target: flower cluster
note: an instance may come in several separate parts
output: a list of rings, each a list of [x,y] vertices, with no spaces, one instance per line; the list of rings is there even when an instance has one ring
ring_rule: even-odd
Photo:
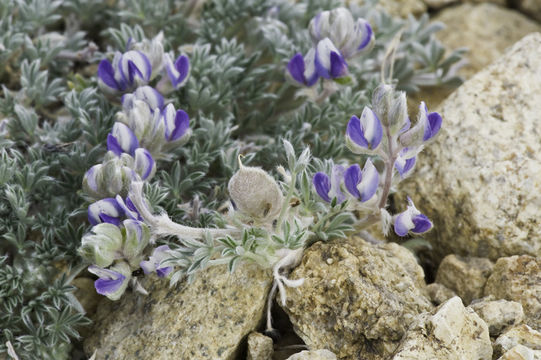
[[[107,152],[102,163],[93,166],[86,173],[83,180],[83,188],[86,194],[95,200],[88,208],[88,220],[93,226],[91,232],[83,237],[79,252],[91,265],[88,270],[99,277],[95,284],[96,291],[115,301],[122,295],[130,282],[138,290],[145,292],[132,276],[132,272],[141,268],[146,275],[155,271],[159,277],[166,277],[173,268],[160,265],[167,257],[168,245],[156,247],[148,260],[143,260],[148,245],[153,243],[150,229],[128,195],[132,182],[149,181],[156,172],[156,159],[167,157],[167,151],[184,144],[190,136],[189,117],[185,111],[175,109],[173,104],[167,104],[161,93],[149,84],[163,73],[156,86],[165,89],[176,89],[184,83],[189,72],[189,62],[187,57],[182,55],[173,63],[171,57],[163,52],[161,33],[156,38],[131,45],[129,50],[124,53],[116,52],[112,63],[106,59],[101,61],[98,68],[98,83],[103,92],[122,103],[122,110],[115,115],[117,119],[107,137]],[[166,81],[170,83],[169,87],[163,85]]]
[[[320,171],[313,176],[313,185],[319,196],[327,203],[341,203],[349,199],[348,206],[367,215],[360,223],[371,223],[381,218],[386,234],[389,214],[385,210],[387,198],[392,188],[411,173],[416,162],[416,157],[426,144],[432,141],[439,131],[442,123],[442,117],[436,112],[429,113],[425,103],[421,103],[416,124],[412,127],[408,114],[405,93],[395,91],[390,85],[381,85],[373,92],[372,107],[365,107],[360,117],[352,116],[347,125],[346,136],[346,144],[353,153],[380,159],[384,166],[381,176],[369,157],[362,170],[359,165],[355,164],[347,168],[341,165],[334,165],[330,177]],[[406,236],[408,232],[419,234],[428,231],[432,226],[430,220],[416,209],[410,198],[407,210],[394,217],[394,229],[397,235]]]
[[[319,78],[334,79],[343,77],[348,74],[348,67],[347,60],[371,50],[374,44],[374,35],[370,24],[365,20],[360,18],[355,21],[351,13],[345,8],[339,8],[329,11],[323,11],[311,20],[309,27],[310,35],[313,43],[312,47],[304,57],[300,52],[294,55],[287,65],[289,76],[301,85],[310,86],[315,84]]]

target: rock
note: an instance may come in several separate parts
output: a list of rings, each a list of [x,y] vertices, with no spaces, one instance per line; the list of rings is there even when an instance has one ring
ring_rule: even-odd
[[[379,0],[377,6],[382,8],[391,15],[405,18],[409,15],[421,15],[427,11],[427,7],[422,0]],[[345,3],[352,3],[361,5],[365,2],[362,0],[350,0]]]
[[[247,360],[271,360],[274,351],[273,348],[273,341],[271,338],[264,335],[256,332],[249,333],[248,339]]]
[[[508,329],[498,337],[494,343],[494,356],[500,356],[518,345],[521,345],[533,350],[541,351],[541,333],[524,324],[522,324]]]
[[[494,337],[498,336],[506,327],[520,324],[524,319],[524,312],[521,304],[517,302],[500,299],[501,300],[493,300],[489,297],[475,301],[469,307],[472,309],[483,319],[488,326],[490,335]]]
[[[541,360],[541,351],[537,350],[532,350],[522,345],[517,345],[511,349],[504,354],[499,360]]]
[[[515,0],[515,3],[519,10],[531,16],[536,19],[536,20],[541,21],[541,2],[538,0]]]
[[[296,332],[310,348],[326,348],[333,352],[341,359],[380,359],[392,353],[414,317],[422,312],[431,310],[432,306],[426,295],[423,271],[410,251],[394,243],[380,245],[370,244],[359,238],[337,239],[327,243],[320,242],[313,245],[305,253],[301,263],[290,275],[291,279],[305,278],[305,282],[301,287],[288,289],[288,299],[285,308]]]
[[[424,0],[425,4],[431,9],[440,9],[449,5],[454,4],[461,2],[464,3],[464,2],[477,3],[489,2],[500,5],[501,6],[506,6],[506,0],[451,0]]]
[[[487,281],[485,288],[485,295],[493,295],[495,298],[516,301],[522,304],[526,318],[525,322],[530,326],[537,330],[541,329],[541,258],[536,258],[526,255],[521,256],[514,256],[505,258],[501,258],[497,261],[492,274]]]
[[[336,360],[337,358],[335,354],[328,350],[324,349],[320,350],[314,350],[310,351],[306,350],[299,353],[293,355],[286,359],[289,360]]]
[[[86,312],[86,315],[91,317],[95,312],[99,303],[103,296],[97,293],[94,286],[94,280],[86,277],[80,277],[73,280],[70,284],[77,288],[74,293],[75,296],[81,304]]]
[[[417,360],[421,359],[440,360],[460,360],[464,359],[491,360],[492,356],[492,349],[487,324],[472,310],[464,307],[459,297],[454,297],[443,304],[431,313],[425,313],[418,316],[408,330],[394,356],[392,360]]]
[[[96,360],[107,359],[236,359],[238,344],[252,331],[256,329],[264,316],[266,299],[272,283],[272,277],[270,273],[252,265],[244,265],[230,275],[225,266],[211,267],[199,273],[191,284],[184,282],[170,289],[167,280],[161,280],[156,277],[145,277],[143,285],[149,292],[148,297],[127,292],[119,302],[111,302],[105,299],[101,302],[94,320],[93,334],[84,342],[85,351],[89,356],[97,348]]]
[[[434,229],[423,236],[433,245],[432,261],[439,262],[445,255],[453,253],[463,256],[485,257],[495,261],[499,257],[520,254],[541,254],[541,239],[539,211],[541,203],[541,147],[538,120],[541,109],[541,34],[537,33],[526,37],[514,46],[501,58],[458,88],[437,110],[443,117],[442,129],[435,142],[427,146],[419,156],[415,173],[403,183],[395,199],[396,204],[406,204],[405,193],[414,199],[416,207],[434,222]]]
[[[443,285],[438,283],[433,283],[428,285],[427,286],[427,290],[428,296],[431,301],[434,305],[439,305],[444,302],[453,297],[457,295],[454,292]]]
[[[507,48],[515,43],[529,33],[540,31],[541,26],[518,12],[489,3],[475,4],[464,3],[458,6],[447,8],[438,13],[432,20],[444,23],[447,27],[437,33],[437,38],[450,49],[466,47],[470,50],[466,55],[469,64],[460,69],[459,74],[469,78],[501,56]]]
[[[460,257],[452,254],[445,257],[442,261],[438,269],[436,277],[436,282],[442,284],[460,296],[465,304],[469,304],[472,300],[477,299],[482,297],[485,284],[492,271],[493,263],[489,260],[485,258],[467,257]]]

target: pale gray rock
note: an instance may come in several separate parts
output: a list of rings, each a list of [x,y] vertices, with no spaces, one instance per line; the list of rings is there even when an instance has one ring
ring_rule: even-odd
[[[376,6],[380,7],[387,11],[390,15],[401,17],[406,17],[410,15],[420,15],[426,12],[427,7],[423,0],[379,0]],[[362,5],[365,2],[362,0],[351,0],[350,3]]]
[[[537,330],[541,330],[541,258],[537,258],[530,256],[524,255],[522,256],[515,256],[498,259],[496,263],[492,274],[487,281],[485,288],[485,295],[492,295],[498,299],[504,299],[518,302],[522,304],[525,315],[525,323]]]
[[[541,350],[533,350],[522,345],[516,345],[497,360],[541,360]]]
[[[94,320],[92,334],[83,344],[88,357],[97,349],[96,360],[105,359],[125,360],[132,359],[217,359],[236,359],[239,345],[246,336],[258,327],[265,313],[265,304],[272,281],[272,274],[253,265],[243,265],[230,275],[226,266],[211,267],[199,273],[191,284],[184,282],[170,289],[168,280],[155,277],[145,277],[143,284],[150,294],[147,296],[126,293],[117,303],[105,299],[101,302]]]
[[[418,158],[416,171],[403,185],[395,201],[399,204],[406,204],[405,194],[410,194],[419,210],[427,215],[434,223],[434,229],[424,236],[434,247],[432,254],[436,261],[451,253],[466,256],[485,257],[495,261],[499,257],[520,254],[541,254],[541,233],[539,229],[539,210],[541,206],[541,136],[538,119],[541,112],[541,34],[535,33],[523,38],[501,58],[461,86],[437,109],[443,117],[442,129],[435,142],[427,146]]]
[[[439,305],[456,295],[457,294],[443,285],[438,283],[434,283],[427,285],[427,290],[428,296],[434,305]]]
[[[328,350],[324,349],[318,350],[312,350],[310,351],[306,350],[295,354],[287,358],[287,360],[336,360],[337,358],[335,354]]]
[[[506,6],[506,0],[424,0],[425,4],[431,9],[440,9],[449,5],[461,3],[479,3],[488,2],[496,4],[502,6]]]
[[[485,322],[489,328],[489,332],[492,337],[497,337],[507,327],[520,324],[524,319],[524,312],[521,304],[517,302],[500,299],[501,300],[492,300],[492,297],[487,297],[474,302],[469,307],[475,311]]]
[[[534,18],[539,21],[541,21],[541,1],[537,0],[515,0],[516,6],[517,4],[518,9]]]
[[[291,279],[305,278],[304,284],[298,288],[288,288],[285,310],[289,316],[295,331],[311,349],[326,348],[333,352],[341,359],[381,359],[393,352],[414,317],[433,308],[426,294],[423,271],[410,251],[394,243],[378,245],[368,243],[359,238],[338,239],[327,243],[316,243],[306,250],[301,263],[290,275]]]
[[[247,360],[271,360],[274,352],[273,347],[273,341],[271,338],[264,335],[256,332],[249,333],[248,339]]]
[[[464,307],[459,297],[454,297],[443,304],[431,313],[425,313],[418,316],[405,335],[392,360],[461,360],[465,359],[492,360],[492,349],[487,324],[472,310]]]
[[[489,260],[485,258],[467,257],[462,257],[452,254],[445,257],[442,261],[438,269],[436,277],[436,282],[444,285],[462,298],[465,305],[469,304],[472,300],[477,299],[482,297],[485,284],[492,271],[494,264]]]
[[[541,351],[541,333],[524,324],[523,324],[506,329],[493,343],[495,357],[501,356],[518,345],[520,345],[535,351]]]
[[[469,64],[462,68],[459,73],[467,78],[469,78],[501,56],[507,48],[518,41],[529,33],[540,31],[540,25],[514,10],[488,3],[476,4],[465,3],[460,5],[444,9],[433,18],[433,20],[443,22],[447,27],[437,33],[437,37],[450,49],[466,47],[470,50],[466,56]]]

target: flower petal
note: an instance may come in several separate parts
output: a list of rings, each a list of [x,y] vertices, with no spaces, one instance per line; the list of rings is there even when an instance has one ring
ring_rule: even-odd
[[[379,186],[379,173],[376,168],[373,164],[368,158],[362,172],[362,181],[358,184],[358,189],[361,195],[360,197],[361,203],[370,200],[376,193]]]
[[[369,107],[365,107],[361,116],[360,122],[363,130],[363,134],[365,138],[369,144],[370,149],[374,149],[377,148],[381,141],[383,133],[383,131],[381,123],[375,112],[370,109]]]
[[[328,194],[331,188],[329,177],[325,174],[321,172],[319,172],[314,175],[313,180],[313,184],[317,193],[324,201],[328,202],[332,201],[331,200]]]
[[[356,186],[361,182],[362,176],[360,167],[358,164],[354,164],[347,169],[344,175],[344,182],[345,186],[349,193],[355,197],[355,198],[359,199],[361,198],[361,194]]]
[[[352,116],[347,126],[346,135],[357,145],[364,148],[368,149],[369,145],[364,135],[363,129],[362,129],[360,120],[357,116]]]
[[[179,139],[184,135],[185,135],[187,131],[189,128],[189,117],[187,113],[183,110],[177,110],[175,117],[175,124],[174,128],[172,132],[167,140],[170,141],[174,141]]]

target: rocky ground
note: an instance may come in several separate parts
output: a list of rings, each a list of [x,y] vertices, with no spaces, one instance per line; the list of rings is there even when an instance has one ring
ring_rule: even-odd
[[[290,275],[292,279],[306,278],[302,287],[288,290],[288,301],[282,309],[275,307],[274,320],[280,334],[263,334],[266,297],[272,281],[271,274],[254,268],[239,269],[230,277],[223,268],[207,269],[189,286],[182,285],[169,289],[166,283],[154,282],[147,287],[155,288],[148,297],[125,297],[116,304],[101,298],[98,308],[89,288],[93,284],[83,279],[77,284],[96,325],[86,334],[85,349],[90,356],[97,349],[96,359],[367,359],[480,359],[541,359],[541,82],[541,0],[493,1],[411,0],[383,0],[382,5],[392,12],[403,16],[430,11],[433,18],[449,25],[438,37],[451,48],[469,47],[468,64],[460,73],[469,80],[450,95],[447,89],[425,89],[413,100],[426,99],[429,107],[443,115],[444,125],[437,141],[422,153],[416,173],[402,188],[434,222],[434,229],[426,237],[432,247],[431,252],[415,255],[395,243],[368,243],[355,237],[315,244],[305,252],[302,262]]]

